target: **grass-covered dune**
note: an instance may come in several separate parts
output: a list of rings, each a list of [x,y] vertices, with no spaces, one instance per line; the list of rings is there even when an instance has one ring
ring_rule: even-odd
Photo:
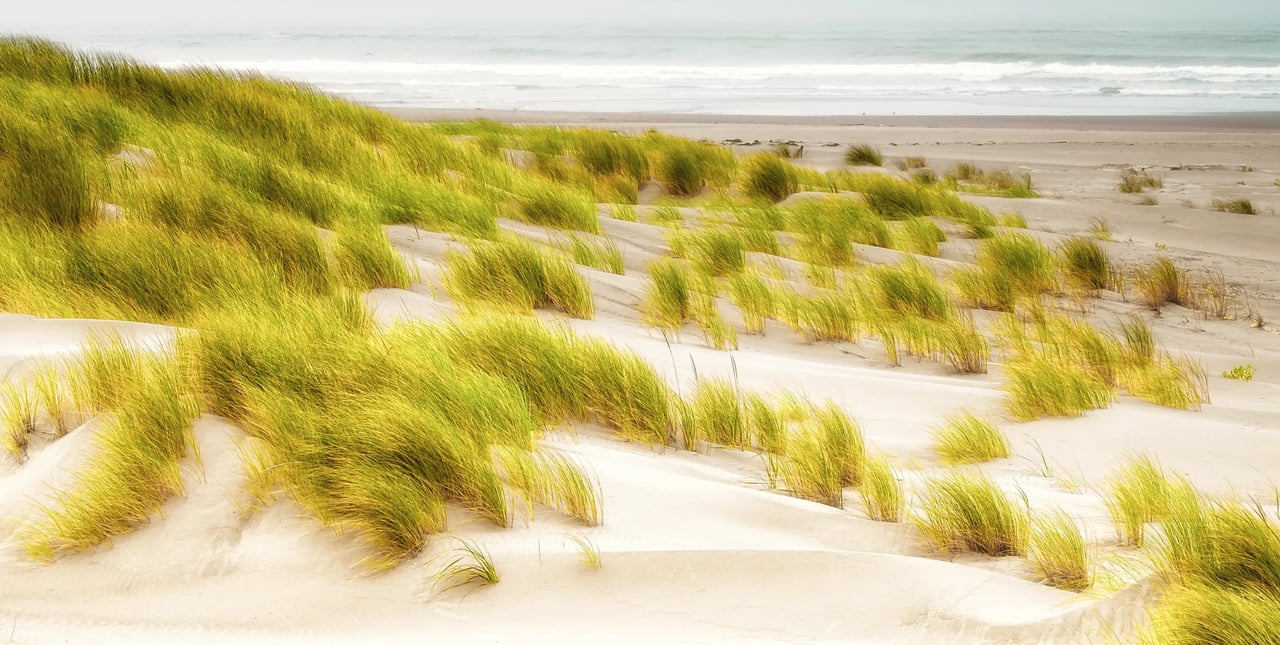
[[[895,176],[872,146],[853,146],[839,168],[823,172],[775,151],[739,156],[726,147],[657,133],[514,126],[488,122],[413,124],[286,82],[209,70],[165,71],[118,57],[82,54],[39,39],[0,39],[0,313],[158,323],[173,329],[172,342],[142,346],[111,334],[93,334],[79,351],[33,361],[5,376],[0,394],[0,446],[17,468],[79,428],[94,426],[96,447],[70,480],[13,531],[27,557],[46,562],[94,549],[157,518],[185,489],[184,471],[202,460],[193,428],[204,416],[224,419],[252,438],[241,445],[243,512],[262,512],[282,495],[334,532],[355,537],[365,566],[381,572],[411,561],[458,518],[509,528],[543,506],[584,527],[605,522],[604,493],[592,468],[543,441],[548,429],[579,422],[600,425],[614,441],[705,453],[717,446],[748,457],[760,490],[779,489],[827,513],[844,513],[857,500],[874,529],[913,539],[914,555],[1026,558],[1026,578],[1075,593],[1095,585],[1094,545],[1065,511],[1045,514],[982,467],[1020,457],[998,419],[965,412],[934,428],[930,441],[938,475],[880,449],[841,403],[742,387],[731,350],[784,333],[797,345],[850,344],[869,366],[901,368],[908,357],[938,370],[919,384],[905,368],[904,387],[961,382],[991,389],[1011,422],[1079,416],[1113,405],[1121,393],[1167,408],[1193,411],[1208,402],[1208,375],[1198,362],[1163,349],[1142,313],[1176,306],[1224,320],[1235,307],[1224,282],[1194,278],[1167,257],[1124,266],[1094,239],[1076,236],[1049,243],[1018,214],[995,215],[957,192],[1013,199],[1037,197],[1029,176],[958,165],[940,181],[921,158],[903,159]],[[1209,499],[1145,462],[1121,472],[1104,499],[1126,559],[1138,559],[1149,530],[1153,563],[1135,567],[1159,579],[1164,595],[1151,626],[1158,642],[1275,642],[1275,521],[1262,510]],[[709,374],[682,383],[679,369],[596,336],[568,332],[598,315],[627,308],[622,325],[678,343],[690,326],[732,366],[732,380]],[[362,298],[378,288],[429,291],[456,315],[443,321],[379,323]],[[443,239],[437,285],[387,240],[403,224]],[[464,541],[436,581],[445,587],[500,579],[484,547]],[[1100,304],[1129,314],[1105,330],[1092,309]],[[588,538],[574,534],[590,565],[600,567],[600,554]]]

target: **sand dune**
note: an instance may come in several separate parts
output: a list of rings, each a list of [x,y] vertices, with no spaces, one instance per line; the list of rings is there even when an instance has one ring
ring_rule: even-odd
[[[100,549],[44,565],[31,564],[15,543],[14,532],[94,451],[95,420],[56,442],[37,446],[26,465],[0,461],[0,633],[14,642],[370,642],[434,637],[451,642],[726,642],[1076,643],[1114,633],[1128,639],[1152,592],[1142,581],[1113,594],[1078,595],[1040,585],[1023,560],[941,556],[927,548],[912,525],[873,522],[849,493],[843,511],[768,490],[759,457],[742,451],[710,449],[700,453],[650,450],[588,424],[552,433],[546,441],[576,457],[598,476],[604,500],[604,526],[584,530],[544,507],[504,531],[452,509],[453,533],[475,539],[491,552],[503,578],[494,588],[434,593],[432,576],[451,542],[442,536],[416,559],[378,577],[362,573],[355,539],[336,535],[286,499],[250,513],[239,452],[251,440],[226,420],[206,415],[195,424],[200,456],[182,465],[187,496],[171,500],[160,518]],[[1218,269],[1229,283],[1252,294],[1266,321],[1280,318],[1280,218],[1234,215],[1178,205],[1178,200],[1255,194],[1263,208],[1280,209],[1279,167],[1280,133],[1083,131],[1045,127],[1026,129],[717,123],[605,124],[637,130],[653,125],[694,138],[791,138],[806,144],[805,165],[834,167],[841,149],[821,147],[827,141],[895,142],[889,153],[923,154],[940,169],[950,162],[975,161],[1029,171],[1052,199],[971,198],[995,212],[1019,211],[1045,245],[1089,231],[1093,217],[1107,218],[1115,238],[1107,250],[1128,262],[1156,257],[1158,250],[1191,266]],[[1257,330],[1242,320],[1204,320],[1195,312],[1170,305],[1151,325],[1166,347],[1203,360],[1214,399],[1199,412],[1174,411],[1126,398],[1085,418],[1002,424],[1014,443],[1015,456],[983,466],[1004,488],[1025,492],[1033,507],[1071,509],[1104,546],[1116,542],[1099,492],[1107,475],[1129,454],[1148,453],[1208,491],[1266,496],[1280,477],[1280,342],[1274,321]],[[601,218],[604,233],[622,248],[624,276],[583,268],[595,298],[594,320],[548,320],[631,349],[659,368],[677,387],[688,388],[696,376],[734,377],[743,389],[788,390],[833,401],[858,420],[872,448],[892,456],[910,489],[942,469],[929,434],[944,416],[963,410],[1002,416],[1000,356],[989,374],[957,376],[940,364],[911,361],[890,369],[879,344],[811,344],[772,322],[766,336],[740,335],[737,352],[714,351],[691,326],[673,343],[638,322],[646,261],[669,252],[662,227],[643,223],[651,207],[639,207],[640,223]],[[0,374],[18,379],[31,359],[72,354],[91,333],[116,331],[132,343],[160,349],[175,331],[158,325],[0,315]],[[377,289],[364,296],[379,322],[445,320],[456,311],[439,280],[446,253],[466,246],[444,235],[396,225],[387,235],[421,277],[411,290]],[[1141,206],[1114,190],[1118,164],[1153,164],[1168,176],[1157,206]],[[1099,325],[1139,308],[1108,292],[1088,314]],[[943,274],[973,257],[971,241],[954,241],[929,266]],[[545,245],[564,244],[565,235],[504,219],[501,229]],[[902,252],[858,246],[857,256],[866,263],[900,263]],[[570,534],[584,536],[599,549],[604,566],[591,570]],[[1228,381],[1217,374],[1241,362],[1257,366],[1255,382]],[[1207,170],[1170,170],[1185,164],[1205,164]],[[1229,169],[1232,164],[1259,166],[1253,173]]]

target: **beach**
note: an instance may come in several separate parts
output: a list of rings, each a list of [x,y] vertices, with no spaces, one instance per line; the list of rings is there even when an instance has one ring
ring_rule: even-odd
[[[16,643],[72,642],[139,643],[367,642],[427,638],[453,642],[646,642],[1071,643],[1132,639],[1159,593],[1137,550],[1120,545],[1105,502],[1109,479],[1131,456],[1146,455],[1207,493],[1253,499],[1274,515],[1280,457],[1280,115],[1032,117],[782,117],[388,109],[409,122],[484,118],[506,123],[591,127],[638,135],[650,129],[725,146],[741,157],[787,145],[797,166],[824,171],[842,168],[849,144],[868,143],[884,153],[885,167],[866,171],[908,178],[893,163],[919,156],[940,175],[960,162],[1031,176],[1038,198],[963,195],[996,215],[1020,214],[1030,236],[1051,249],[1076,236],[1097,239],[1113,261],[1134,267],[1165,256],[1190,272],[1228,285],[1231,306],[1220,318],[1173,303],[1154,311],[1110,288],[1084,303],[1059,302],[1099,328],[1115,329],[1124,315],[1141,316],[1165,351],[1202,363],[1211,400],[1188,412],[1125,397],[1081,417],[1017,422],[1005,411],[1005,354],[993,350],[988,374],[955,374],[942,363],[909,357],[892,366],[876,342],[813,342],[772,319],[763,335],[747,335],[737,308],[721,297],[719,308],[738,335],[737,351],[713,350],[692,325],[669,339],[641,319],[647,260],[672,253],[666,229],[651,220],[661,194],[641,188],[637,221],[616,220],[602,204],[601,234],[619,246],[626,269],[620,274],[584,268],[596,311],[588,321],[539,310],[545,322],[634,351],[677,388],[721,376],[745,391],[789,391],[836,404],[858,422],[870,450],[888,457],[913,501],[929,478],[948,472],[935,450],[933,433],[945,418],[965,410],[992,420],[1008,435],[1013,455],[974,466],[1034,510],[1063,509],[1081,524],[1103,571],[1093,589],[1079,594],[1047,586],[1025,559],[937,552],[911,523],[873,522],[851,491],[842,510],[798,498],[768,487],[760,453],[708,445],[695,452],[631,442],[592,422],[573,422],[547,431],[544,442],[577,460],[599,479],[603,525],[585,529],[554,510],[538,507],[504,530],[450,507],[450,533],[482,544],[503,576],[499,585],[439,594],[431,574],[450,554],[448,540],[432,538],[422,553],[384,574],[368,574],[357,565],[365,554],[349,535],[338,535],[286,497],[252,514],[244,509],[243,429],[208,413],[194,424],[199,457],[181,462],[186,494],[172,498],[151,522],[98,548],[47,565],[31,563],[14,544],[12,528],[31,516],[93,451],[93,422],[35,453],[26,464],[0,464],[0,592],[0,637]],[[450,235],[399,223],[384,232],[417,277],[407,289],[377,288],[362,297],[379,322],[447,320],[463,312],[444,284],[447,253],[463,244]],[[0,374],[20,372],[24,363],[73,351],[93,330],[108,326],[141,343],[167,343],[173,327],[1,314]],[[980,242],[950,230],[931,268],[972,264]],[[548,248],[565,242],[565,233],[504,217],[498,228]],[[853,251],[859,266],[897,266],[910,254],[858,244]],[[1126,167],[1161,177],[1163,186],[1133,195],[1116,190]],[[1214,200],[1250,200],[1256,215],[1214,211]],[[1250,382],[1224,378],[1223,372],[1247,363],[1257,371]],[[580,537],[598,549],[599,568],[584,565]],[[977,311],[980,326],[994,322],[994,313]]]

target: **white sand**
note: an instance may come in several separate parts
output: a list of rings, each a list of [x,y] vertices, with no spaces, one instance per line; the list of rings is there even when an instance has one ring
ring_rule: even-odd
[[[868,521],[852,491],[843,512],[765,489],[759,459],[739,451],[655,452],[588,425],[550,439],[596,471],[604,492],[604,526],[582,530],[549,509],[504,531],[454,512],[451,528],[490,549],[503,580],[495,587],[433,596],[431,575],[448,540],[388,574],[369,578],[353,568],[362,553],[284,500],[247,519],[240,511],[242,471],[236,449],[244,433],[217,418],[203,417],[196,428],[203,463],[186,465],[187,497],[170,501],[164,516],[109,546],[44,567],[27,562],[11,543],[13,528],[92,451],[93,423],[34,453],[23,467],[0,460],[0,642],[365,642],[432,639],[447,642],[741,642],[1076,643],[1114,631],[1124,637],[1151,595],[1147,585],[1083,597],[1039,585],[1022,559],[937,558],[922,545],[913,527]],[[801,124],[664,122],[655,126],[696,138],[803,141],[808,164],[829,168],[841,152],[822,143],[866,141],[883,145],[887,155],[924,155],[935,169],[966,160],[1031,172],[1050,200],[976,199],[996,211],[1017,210],[1046,241],[1087,231],[1092,217],[1107,217],[1117,241],[1107,246],[1116,257],[1132,260],[1165,252],[1190,267],[1218,267],[1232,283],[1253,291],[1266,318],[1280,319],[1280,217],[1230,215],[1180,206],[1179,199],[1246,196],[1265,208],[1280,209],[1280,134],[1227,128],[1173,131],[1082,130],[1051,122],[1001,129],[941,124],[883,127]],[[1270,497],[1280,474],[1280,337],[1274,324],[1258,330],[1241,321],[1204,321],[1195,313],[1170,306],[1152,325],[1166,347],[1204,360],[1214,401],[1198,413],[1169,410],[1129,399],[1080,419],[1002,424],[1014,442],[1017,456],[983,466],[1011,491],[1022,489],[1035,508],[1064,508],[1082,519],[1106,553],[1114,553],[1114,535],[1098,492],[1107,474],[1132,453],[1146,452],[1207,490]],[[890,369],[878,345],[809,345],[778,324],[764,337],[740,335],[742,349],[731,354],[709,350],[692,331],[673,347],[638,322],[635,307],[645,284],[637,269],[666,248],[660,228],[605,219],[605,230],[626,253],[627,276],[585,269],[596,297],[597,319],[562,323],[634,349],[686,388],[694,375],[737,375],[744,389],[786,389],[836,401],[859,420],[872,447],[889,453],[911,484],[940,469],[928,433],[943,415],[962,409],[1001,415],[1000,368],[984,376],[954,376],[942,365],[912,362]],[[453,311],[439,284],[440,262],[453,243],[445,236],[395,226],[387,232],[424,278],[410,291],[376,290],[365,299],[381,320],[445,318]],[[0,315],[0,374],[16,379],[30,358],[69,352],[102,322],[48,320]],[[1135,206],[1136,198],[1114,192],[1120,164],[1155,165],[1165,179],[1158,207]],[[566,533],[579,531],[600,548],[604,567],[591,571]],[[115,324],[137,342],[162,343],[172,332],[160,326]],[[1110,296],[1092,314],[1102,324],[1138,308]],[[1241,362],[1258,368],[1255,382],[1226,381],[1218,373]],[[528,225],[503,221],[503,228],[547,244],[560,238]],[[946,242],[944,257],[961,262],[972,254],[971,241]],[[863,261],[897,262],[895,253],[861,248]],[[1177,164],[1206,166],[1197,170],[1161,170]]]

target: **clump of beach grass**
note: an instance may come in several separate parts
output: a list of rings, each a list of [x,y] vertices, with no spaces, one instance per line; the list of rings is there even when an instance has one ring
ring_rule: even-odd
[[[903,514],[905,501],[901,483],[898,474],[884,455],[867,456],[864,466],[864,479],[858,490],[863,502],[865,511],[871,519],[883,522],[899,522]]]
[[[1147,456],[1132,458],[1109,481],[1109,494],[1106,501],[1120,544],[1141,547],[1145,542],[1145,528],[1147,524],[1162,520],[1168,512],[1171,487],[1160,467]]]
[[[1132,167],[1126,167],[1121,174],[1121,178],[1118,188],[1120,192],[1127,193],[1141,193],[1147,189],[1158,189],[1163,188],[1163,180],[1159,177],[1150,175],[1145,169],[1139,169]]]
[[[917,156],[909,156],[896,161],[894,165],[901,171],[908,171],[926,168],[928,164],[925,158]]]
[[[788,438],[785,456],[778,469],[788,491],[797,497],[814,501],[838,508],[844,508],[843,490],[847,487],[860,485],[863,481],[866,456],[863,436],[856,423],[842,410],[830,402],[822,406],[810,406],[809,411],[797,430]]]
[[[4,430],[0,437],[3,441],[3,448],[20,464],[26,460],[30,434],[35,433],[38,411],[36,394],[23,382],[16,383],[6,380],[0,388],[0,420],[4,425]]]
[[[99,450],[68,488],[57,492],[53,504],[41,508],[41,514],[30,524],[20,529],[19,542],[32,558],[48,561],[65,552],[89,549],[148,521],[170,497],[184,493],[184,487],[178,462],[191,453],[193,442],[191,424],[199,413],[199,406],[187,380],[175,361],[162,357],[144,357],[136,374],[116,374],[127,383],[120,406],[98,435]]]
[[[1073,517],[1060,510],[1046,515],[1034,517],[1031,522],[1031,529],[1028,552],[1028,558],[1042,577],[1045,584],[1069,591],[1080,592],[1087,590],[1093,583],[1090,548],[1078,523]]]
[[[1258,214],[1258,210],[1251,200],[1242,198],[1235,199],[1214,199],[1211,204],[1213,210],[1221,212],[1250,215],[1254,215]]]
[[[451,590],[475,584],[494,585],[499,583],[500,577],[489,553],[474,542],[457,536],[457,545],[446,554],[451,559],[435,573],[432,591],[436,594],[443,594]]]
[[[950,418],[934,432],[934,445],[945,464],[970,464],[1011,457],[1012,452],[1008,439],[1002,432],[991,423],[968,412]]]
[[[878,167],[883,165],[883,157],[879,150],[873,146],[868,144],[853,144],[845,151],[844,160],[846,165],[855,166],[874,166]]]
[[[730,299],[739,308],[747,333],[764,335],[766,320],[775,316],[778,304],[773,288],[760,274],[753,271],[742,271],[730,276],[728,283],[728,291]]]
[[[1249,381],[1253,379],[1255,372],[1254,366],[1250,364],[1243,364],[1232,367],[1222,373],[1223,378],[1234,380]]]
[[[696,431],[682,437],[683,447],[687,450],[696,450],[701,442],[705,441],[718,445],[743,448],[749,445],[747,426],[743,414],[743,403],[734,384],[722,379],[701,379],[690,397],[690,406],[695,422],[692,426]]]
[[[998,235],[982,244],[978,252],[975,268],[959,270],[952,277],[963,299],[975,306],[1010,311],[1017,302],[1051,291],[1056,288],[1055,261],[1052,253],[1033,238],[1020,234]]]
[[[778,155],[764,153],[749,156],[740,164],[740,186],[747,197],[773,202],[781,201],[797,189],[795,174],[792,166]]]
[[[1185,301],[1187,292],[1187,280],[1185,271],[1167,257],[1161,256],[1147,264],[1134,268],[1132,279],[1147,306],[1156,311],[1165,303],[1181,304]]]
[[[1069,282],[1080,289],[1095,292],[1107,288],[1111,282],[1112,269],[1110,261],[1106,253],[1098,243],[1092,239],[1076,237],[1063,242],[1059,249],[1060,265]]]
[[[939,243],[946,241],[946,237],[940,227],[929,218],[916,217],[904,220],[897,232],[895,247],[907,252],[934,257],[939,256]]]
[[[575,235],[570,237],[570,251],[575,263],[621,275],[625,270],[622,253],[618,246],[611,239],[605,238],[601,240],[588,240]]]
[[[514,308],[519,311],[530,311],[536,308],[553,308],[579,318],[591,318],[595,312],[588,282],[566,259],[523,239],[511,237],[491,242],[475,240],[466,252],[451,251],[446,258],[446,288],[453,297],[463,302],[483,302],[491,306]]]
[[[929,480],[920,501],[920,512],[913,520],[932,545],[945,552],[971,552],[994,556],[1018,556],[1026,553],[1030,530],[1030,522],[1027,509],[1008,497],[992,479],[978,472],[960,471]]]

